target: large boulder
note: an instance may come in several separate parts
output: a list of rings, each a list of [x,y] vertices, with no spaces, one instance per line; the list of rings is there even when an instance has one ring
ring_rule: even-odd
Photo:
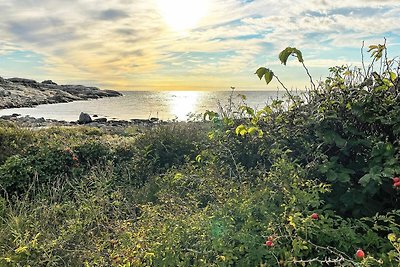
[[[89,114],[82,112],[81,111],[78,121],[79,124],[84,124],[91,123],[92,121],[92,120]]]

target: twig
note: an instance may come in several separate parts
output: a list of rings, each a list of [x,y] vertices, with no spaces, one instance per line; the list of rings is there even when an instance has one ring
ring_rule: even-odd
[[[228,151],[234,164],[240,183],[242,180],[242,178],[240,174],[239,168],[237,164],[233,154],[231,150],[220,142],[220,145],[227,151]]]
[[[365,69],[364,54],[363,50],[364,48],[365,42],[363,39],[361,50],[362,68],[363,67],[365,77],[367,76],[366,67]]]
[[[303,66],[306,71],[307,74],[309,78],[311,83],[314,90],[315,92],[316,88],[315,83],[313,81],[311,74],[310,74],[308,69],[305,65],[304,62],[305,61],[301,62]]]
[[[283,87],[291,100],[291,102],[292,100],[297,107],[297,103],[296,101],[288,89],[281,81],[278,76],[277,77],[274,73],[274,76],[282,87]]]

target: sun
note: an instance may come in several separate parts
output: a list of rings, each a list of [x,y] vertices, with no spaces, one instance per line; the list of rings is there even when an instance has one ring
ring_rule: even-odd
[[[207,13],[209,8],[208,4],[209,0],[197,0],[193,1],[187,0],[157,0],[160,12],[166,22],[173,30],[178,31],[186,31],[190,29],[195,27],[198,23]]]

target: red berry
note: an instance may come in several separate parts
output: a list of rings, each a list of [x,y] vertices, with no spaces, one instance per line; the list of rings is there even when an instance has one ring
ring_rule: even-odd
[[[393,180],[393,183],[397,183],[400,182],[400,178],[399,177],[395,177],[391,180]]]
[[[320,216],[316,213],[313,213],[311,216],[312,219],[317,220],[319,217]]]
[[[363,250],[362,249],[358,249],[356,253],[356,257],[359,259],[361,259],[365,257],[365,254]]]
[[[400,187],[400,181],[395,183],[392,185],[395,187]]]
[[[270,241],[266,241],[265,244],[266,246],[271,247],[275,244],[273,242],[269,240]]]

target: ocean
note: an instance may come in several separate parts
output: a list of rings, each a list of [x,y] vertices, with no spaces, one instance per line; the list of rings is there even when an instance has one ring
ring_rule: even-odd
[[[191,117],[191,114],[203,114],[206,110],[218,111],[218,106],[226,106],[231,95],[233,96],[233,103],[237,105],[244,103],[253,108],[260,109],[273,99],[282,98],[285,93],[284,91],[197,91],[123,91],[123,96],[114,98],[105,98],[86,101],[78,101],[65,103],[42,105],[32,108],[20,108],[0,110],[0,116],[9,115],[16,113],[22,116],[29,115],[30,117],[71,121],[76,121],[80,113],[84,112],[94,116],[120,120],[143,119],[148,119],[154,117],[164,120],[175,120],[184,121]],[[245,100],[240,96],[245,95]]]

